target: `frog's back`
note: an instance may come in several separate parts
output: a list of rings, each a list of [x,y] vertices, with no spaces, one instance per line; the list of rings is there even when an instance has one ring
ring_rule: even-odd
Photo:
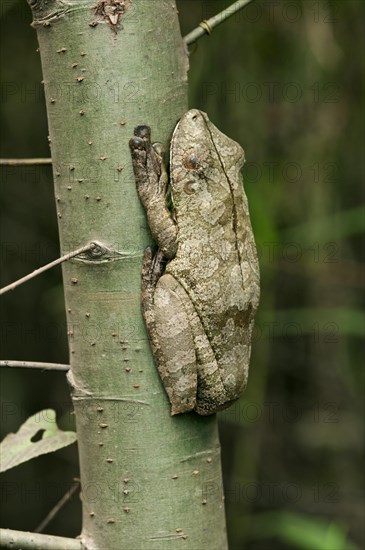
[[[240,145],[220,132],[209,120],[206,114],[195,110],[188,112],[175,130],[171,155],[171,175],[176,219],[178,230],[176,257],[167,265],[167,270],[185,289],[204,329],[228,392],[227,400],[237,398],[247,378],[253,322],[259,299],[259,276],[257,255],[240,171],[244,162],[244,152]]]
[[[241,215],[236,218],[236,224],[232,224],[233,214],[233,203],[225,208],[229,213],[220,217],[221,223],[204,224],[196,232],[182,231],[183,235],[179,243],[177,255],[167,266],[167,271],[180,283],[187,293],[199,317],[211,346],[219,368],[224,374],[224,383],[230,400],[238,397],[247,381],[253,323],[259,299],[259,280],[257,256],[249,218],[244,215],[244,196],[239,196],[234,207],[241,206]]]

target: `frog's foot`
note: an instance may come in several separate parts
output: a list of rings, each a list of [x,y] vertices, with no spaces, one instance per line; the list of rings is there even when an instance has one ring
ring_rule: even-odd
[[[137,191],[146,211],[149,225],[152,234],[159,247],[167,258],[171,259],[175,257],[177,249],[177,228],[166,203],[166,192],[168,185],[168,178],[166,169],[163,160],[163,146],[157,143],[151,145],[151,132],[149,126],[137,126],[134,131],[134,136],[130,139],[129,143],[136,182]]]
[[[152,195],[156,195],[165,196],[168,179],[166,170],[163,159],[164,155],[164,150],[162,145],[158,143],[151,145],[151,130],[149,126],[141,125],[134,128],[134,136],[130,139],[129,144],[131,152],[134,171],[136,179],[137,189],[142,201],[146,207]]]
[[[164,162],[164,158],[165,150],[161,143],[155,142],[157,143],[152,144],[152,148],[155,154],[155,159],[158,165],[159,174],[158,185],[157,190],[159,195],[164,197],[165,201],[168,188],[169,180],[166,167]]]
[[[145,125],[141,125],[134,128],[134,136],[131,140],[132,142],[135,138],[139,138],[142,140],[144,148],[150,154],[154,154],[158,157],[155,159],[160,166],[164,155],[164,148],[162,144],[157,142],[152,144],[151,141],[151,130],[149,126]],[[153,149],[152,153],[151,152],[151,148]]]
[[[140,125],[134,128],[134,136],[137,136],[144,140],[147,144],[151,142],[151,129],[149,126],[145,125]]]
[[[145,141],[140,137],[136,135],[130,139],[129,144],[131,152],[133,168],[136,180],[137,191],[144,205],[149,198],[150,176],[154,174],[148,174],[147,161],[147,153]]]

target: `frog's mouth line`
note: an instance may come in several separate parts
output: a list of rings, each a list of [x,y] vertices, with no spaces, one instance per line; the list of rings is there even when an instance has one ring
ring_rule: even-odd
[[[242,265],[243,259],[239,250],[237,234],[238,234],[238,227],[237,218],[238,220],[237,212],[236,203],[235,205],[233,186],[228,175],[224,166],[217,148],[211,131],[208,122],[211,122],[202,116],[208,133],[219,160],[220,165],[228,183],[232,199],[232,214],[233,228],[235,235],[235,246],[237,254],[239,261],[240,270],[243,283],[244,279],[242,269]]]

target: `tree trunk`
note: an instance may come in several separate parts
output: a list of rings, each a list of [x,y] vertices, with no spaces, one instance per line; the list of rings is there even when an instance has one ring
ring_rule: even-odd
[[[62,255],[94,240],[101,246],[64,264],[63,275],[68,326],[71,372],[69,376],[76,416],[81,474],[83,514],[82,541],[87,549],[162,550],[180,546],[186,549],[226,549],[226,539],[219,445],[216,416],[202,418],[194,413],[171,417],[169,404],[153,362],[140,308],[141,261],[144,248],[152,241],[135,188],[128,143],[136,124],[151,125],[153,139],[167,146],[176,122],[187,109],[187,59],[180,33],[175,1],[127,0],[92,1],[88,0],[27,0],[33,8],[34,24],[38,34],[44,79]]]

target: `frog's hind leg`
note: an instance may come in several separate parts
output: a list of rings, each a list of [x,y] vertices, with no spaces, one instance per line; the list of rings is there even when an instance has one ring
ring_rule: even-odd
[[[215,356],[198,315],[187,293],[178,281],[170,273],[164,274],[164,258],[162,252],[158,251],[154,258],[149,247],[145,252],[142,276],[142,308],[154,358],[162,381],[171,403],[171,414],[174,415],[194,410],[201,415],[209,415],[228,405]]]
[[[161,249],[158,249],[154,256],[152,248],[149,245],[144,251],[142,271],[142,283],[141,287],[142,295],[142,306],[144,315],[153,308],[153,297],[157,283],[160,278],[163,274],[166,264],[166,260]]]
[[[159,363],[161,353],[160,352],[160,347],[155,328],[154,299],[155,290],[158,281],[163,274],[165,268],[166,260],[161,250],[159,248],[154,256],[151,247],[147,247],[144,252],[143,260],[141,294],[142,310],[152,350],[156,362]]]
[[[175,293],[174,288],[178,284],[171,275],[163,275],[166,260],[160,250],[153,256],[151,248],[146,248],[144,255],[142,274],[142,309],[154,358],[162,381],[170,401],[172,415],[187,412],[194,409],[196,400],[196,389],[197,371],[195,358],[194,343],[187,316],[180,299]]]
[[[185,291],[174,277],[170,274],[165,274],[159,281],[156,289],[154,306],[156,331],[159,341],[161,353],[161,359],[158,365],[160,374],[166,391],[170,399],[172,415],[188,412],[195,409],[197,393],[197,364],[196,360],[194,336],[190,321],[189,310],[191,303]]]

